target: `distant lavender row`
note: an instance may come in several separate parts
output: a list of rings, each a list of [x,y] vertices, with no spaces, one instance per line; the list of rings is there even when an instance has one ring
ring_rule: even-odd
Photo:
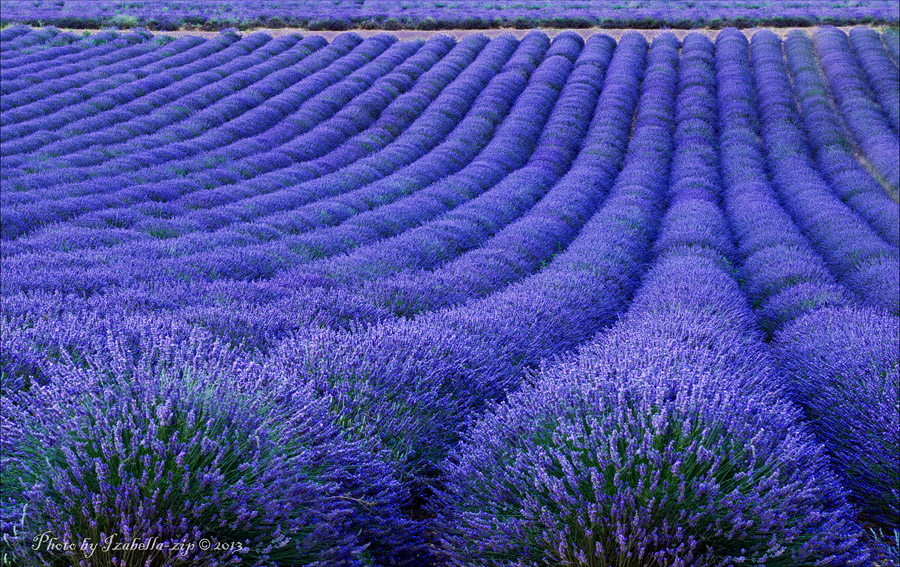
[[[249,198],[235,205],[227,202],[211,211],[188,211],[184,218],[175,218],[180,225],[198,219],[206,231],[237,220],[246,222],[259,215],[287,208],[302,214],[305,204],[319,199],[318,207],[327,206],[325,198],[343,194],[364,205],[369,202],[382,203],[401,197],[422,185],[427,185],[457,171],[487,143],[514,100],[525,86],[525,80],[547,47],[546,40],[536,36],[524,41],[511,59],[510,52],[513,47],[508,37],[493,41],[474,65],[460,76],[410,127],[408,133],[373,156],[359,160],[331,174],[301,184],[303,170],[282,172],[280,179],[293,182],[287,187],[276,185],[268,190],[260,190],[261,185],[251,185]],[[151,241],[142,246],[121,248],[125,256],[122,268],[109,271],[120,285],[130,283],[129,273],[138,270],[147,273],[160,272],[153,266],[133,265],[131,258],[170,257],[171,253],[151,253],[149,247],[159,244],[170,250],[173,242]],[[244,242],[257,231],[244,228],[246,233],[210,233],[210,243],[199,242],[195,234],[184,241],[195,253],[224,246],[223,238],[234,242],[235,236]],[[99,250],[95,255],[100,263],[107,264],[113,257],[110,250]],[[400,170],[380,180],[381,175],[395,168]],[[93,255],[81,254],[80,264]],[[321,168],[306,168],[311,174]],[[231,274],[237,268],[232,258]],[[272,231],[263,225],[264,234]]]
[[[564,0],[550,3],[533,0],[499,0],[487,4],[456,0],[430,0],[411,2],[396,0],[315,0],[293,8],[272,0],[252,0],[235,4],[223,1],[214,2],[141,0],[124,3],[84,0],[4,0],[2,21],[76,28],[90,28],[111,25],[126,27],[140,25],[156,29],[171,30],[183,27],[207,29],[266,27],[300,27],[315,30],[343,30],[353,27],[373,29],[427,29],[517,27],[659,27],[788,26],[821,24],[882,23],[898,22],[896,4],[890,0],[837,1],[799,0],[732,1],[712,0]]]
[[[454,564],[503,565],[527,559],[527,564],[616,565],[728,565],[767,560],[777,540],[778,556],[792,564],[864,565],[869,553],[860,544],[861,529],[828,462],[810,434],[797,424],[799,412],[785,397],[728,259],[733,252],[726,220],[718,206],[719,183],[715,160],[715,108],[704,104],[715,97],[712,45],[705,37],[686,38],[681,59],[676,146],[668,194],[670,203],[654,248],[658,255],[623,320],[580,350],[577,356],[542,371],[533,385],[514,395],[479,421],[444,465],[448,481],[436,505],[443,544]],[[694,176],[698,170],[705,173],[703,185]]]
[[[21,565],[79,562],[29,545],[43,531],[81,541],[119,532],[171,542],[204,537],[241,543],[246,549],[194,550],[180,562],[201,565],[404,567],[531,564],[888,565],[897,521],[896,414],[899,282],[898,207],[858,148],[853,124],[874,124],[889,142],[892,78],[891,36],[858,31],[836,43],[839,74],[820,70],[815,44],[800,30],[783,42],[771,32],[722,31],[714,44],[702,34],[643,36],[526,33],[404,40],[385,34],[316,36],[223,33],[215,38],[154,38],[142,31],[87,36],[13,27],[1,30],[0,208],[0,412],[0,553]],[[102,556],[118,564],[174,564],[175,557],[150,552]]]
[[[874,92],[875,97],[889,119],[890,124],[896,133],[900,133],[900,73],[886,51],[878,33],[868,28],[857,27],[850,30],[849,37],[855,53]]]
[[[25,83],[13,81],[24,73],[30,73],[58,65],[72,63],[80,61],[87,68],[97,63],[89,60],[104,54],[109,53],[122,46],[122,39],[134,41],[142,37],[146,39],[149,34],[137,32],[121,35],[115,31],[105,31],[95,34],[87,35],[81,40],[16,58],[13,66],[11,61],[4,62],[4,67],[0,71],[0,77],[4,81],[0,87],[1,94],[6,94],[37,81],[35,77]],[[54,69],[50,72],[59,76],[73,71]]]
[[[817,167],[828,180],[835,193],[871,225],[880,235],[895,246],[900,246],[900,207],[892,201],[882,187],[868,173],[853,154],[853,145],[843,127],[840,114],[828,97],[828,87],[817,69],[812,43],[806,35],[798,31],[790,32],[783,45],[804,127],[810,146],[815,154]]]
[[[864,154],[895,194],[900,186],[900,145],[897,132],[890,126],[889,115],[890,105],[886,110],[879,106],[871,88],[867,83],[865,70],[858,63],[846,34],[836,28],[822,28],[817,31],[814,38],[816,50],[831,86],[831,92],[840,106],[852,135]],[[890,74],[880,91],[887,95],[883,98],[890,99],[887,93],[896,70],[888,67],[883,70]],[[890,100],[884,100],[891,105],[896,104]]]
[[[756,89],[758,95],[762,132],[774,184],[786,209],[817,251],[822,255],[831,271],[844,286],[860,297],[865,304],[879,307],[900,316],[900,250],[877,235],[872,228],[834,195],[824,178],[817,172],[809,155],[803,131],[798,125],[800,121],[785,66],[780,40],[772,32],[764,31],[754,35],[751,49]]]
[[[882,34],[882,39],[888,50],[895,64],[900,63],[900,32],[896,29],[892,29],[888,28]]]
[[[716,69],[718,84],[720,157],[725,185],[724,204],[741,259],[741,269],[745,292],[758,312],[762,327],[770,333],[801,314],[826,305],[846,305],[853,301],[851,294],[838,285],[819,254],[815,252],[780,203],[769,177],[758,119],[757,103],[746,54],[746,42],[733,35],[718,40],[716,52]],[[730,48],[737,51],[742,57],[727,56]]]

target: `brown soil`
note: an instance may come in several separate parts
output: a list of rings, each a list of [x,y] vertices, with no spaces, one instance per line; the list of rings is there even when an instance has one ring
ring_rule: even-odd
[[[415,30],[349,30],[363,37],[386,33],[393,35],[402,40],[406,40],[418,38],[427,39],[437,35],[447,35],[459,39],[474,34],[482,34],[488,37],[493,37],[503,34],[510,33],[520,39],[533,30],[497,28],[479,30],[457,29],[429,31]],[[633,30],[614,28],[586,28],[571,30],[585,38],[597,33],[603,33],[617,40],[628,31],[637,31],[650,40],[664,32],[673,32],[679,40],[691,33],[699,33],[714,39],[721,30],[700,28],[696,29],[641,29]],[[313,31],[297,28],[259,28],[243,30],[239,33],[246,34],[257,32],[262,32],[274,37],[289,34],[318,35],[330,40],[344,32],[332,31]],[[167,35],[175,37],[186,36],[216,37],[219,31],[178,30],[153,32],[158,35]],[[784,38],[790,31],[798,29],[809,33],[815,27],[786,27],[784,28],[747,28],[742,30],[748,37],[757,31],[767,29]],[[534,28],[552,37],[566,30],[549,28]],[[838,28],[848,33],[853,26],[845,26]],[[72,33],[81,33],[86,30],[71,29]],[[881,30],[877,26],[872,29]]]

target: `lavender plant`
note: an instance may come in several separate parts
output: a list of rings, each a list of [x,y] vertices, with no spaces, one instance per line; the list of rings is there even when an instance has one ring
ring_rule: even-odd
[[[893,35],[823,29],[814,43],[800,30],[783,42],[771,33],[720,32],[715,44],[700,35],[645,37],[532,33],[405,41],[390,36],[225,34],[207,39],[152,37],[144,30],[83,34],[15,26],[0,30],[0,259],[0,519],[5,557],[16,564],[409,566],[470,565],[889,565],[896,555],[897,331],[898,215],[873,156],[889,146]],[[103,544],[131,539],[156,544],[103,551]],[[97,543],[92,554],[56,545]],[[341,16],[312,27],[357,25]],[[196,548],[202,537],[219,549]]]
[[[897,457],[897,448],[900,444],[900,365],[897,317],[868,310],[830,308],[818,310],[794,321],[775,336],[774,351],[792,397],[805,410],[814,431],[828,449],[834,469],[840,475],[863,511],[864,519],[879,530],[887,530],[888,534],[900,530],[900,464]]]
[[[798,421],[798,410],[784,398],[751,312],[730,272],[731,244],[723,215],[717,208],[718,179],[714,164],[715,108],[704,105],[695,90],[713,98],[712,45],[702,36],[688,36],[684,42],[680,69],[677,141],[669,193],[671,198],[656,245],[658,257],[625,316],[609,333],[601,335],[568,360],[543,369],[533,384],[496,407],[470,431],[444,464],[447,482],[438,499],[444,549],[453,565],[736,565],[748,562],[761,565],[863,564],[869,558],[840,485],[828,469],[824,453]],[[694,170],[680,165],[704,150],[712,157],[705,186],[693,181]]]
[[[327,400],[317,398],[307,387],[260,375],[258,368],[237,353],[196,336],[186,342],[153,335],[144,338],[135,360],[134,349],[118,344],[106,359],[90,361],[84,368],[65,363],[57,367],[49,383],[3,399],[3,514],[4,552],[28,564],[57,565],[361,565],[402,548],[396,518],[405,499],[372,443],[348,440],[327,407]],[[79,547],[85,541],[100,546],[95,549],[53,547],[68,544]],[[369,545],[375,540],[392,544],[396,549]],[[135,549],[134,539],[146,544]]]
[[[835,28],[820,28],[814,36],[815,47],[831,86],[831,92],[840,105],[850,131],[859,144],[866,156],[888,185],[896,192],[900,181],[900,149],[898,149],[897,132],[892,129],[884,112],[875,101],[872,92],[866,82],[864,71],[860,69],[854,57],[850,43],[845,33]]]
[[[859,162],[853,154],[852,137],[845,132],[840,115],[828,96],[828,88],[817,67],[812,43],[806,34],[797,31],[789,33],[783,45],[806,136],[815,154],[817,167],[828,180],[835,193],[892,245],[900,246],[900,208],[890,200],[883,188]]]

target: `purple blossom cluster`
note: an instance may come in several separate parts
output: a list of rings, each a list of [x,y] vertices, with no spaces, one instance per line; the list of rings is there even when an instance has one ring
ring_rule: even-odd
[[[848,305],[856,299],[844,288],[839,286],[820,255],[815,251],[779,201],[770,178],[759,128],[757,103],[749,65],[746,39],[738,33],[718,37],[716,48],[719,154],[725,189],[723,203],[740,257],[740,280],[748,297],[757,311],[761,326],[769,333],[802,314],[829,305]],[[729,44],[733,46],[727,58]]]
[[[446,463],[446,488],[439,493],[442,541],[454,565],[735,565],[747,562],[770,565],[828,564],[861,565],[869,558],[851,508],[822,451],[805,428],[798,425],[798,410],[785,397],[751,310],[733,276],[728,256],[733,253],[726,222],[717,202],[719,190],[715,146],[715,81],[713,47],[709,39],[696,35],[685,38],[680,59],[676,143],[669,187],[669,204],[655,247],[657,257],[623,319],[566,360],[543,369],[533,384],[516,393],[477,422]]]
[[[897,68],[879,66],[875,60],[862,68],[845,33],[839,29],[826,27],[817,29],[814,38],[817,53],[831,86],[831,92],[839,104],[851,134],[866,157],[887,185],[896,193],[900,184],[900,144],[897,130],[890,125],[890,108],[895,105],[889,95],[892,90],[890,83],[897,80]],[[885,80],[876,84],[878,98],[889,104],[885,107],[880,107],[872,88],[866,80],[866,68],[873,66],[889,73]],[[859,53],[867,62],[872,58],[869,52]]]
[[[834,470],[842,476],[854,499],[859,501],[866,519],[891,533],[900,527],[900,464],[896,448],[900,442],[900,414],[897,410],[900,399],[900,367],[897,360],[899,318],[868,310],[828,308],[803,316],[784,328],[777,336],[774,351],[792,397],[806,412],[815,434],[821,439],[831,456]]]
[[[313,30],[345,30],[351,27],[375,29],[425,29],[518,27],[580,27],[656,28],[661,27],[785,26],[860,23],[898,23],[895,3],[890,0],[836,0],[826,3],[814,0],[558,0],[554,2],[498,0],[488,3],[477,3],[470,0],[418,0],[412,3],[393,0],[313,0],[304,2],[302,7],[271,0],[246,0],[238,4],[222,1],[181,0],[177,1],[139,0],[124,2],[89,0],[5,0],[1,23],[19,22],[35,25],[53,24],[63,27],[86,28],[113,25],[125,27],[144,25],[152,29],[173,30],[182,27],[207,29],[267,27],[303,27]]]
[[[828,86],[818,71],[812,43],[807,35],[798,31],[789,33],[783,45],[803,123],[803,128],[811,149],[815,155],[816,165],[837,195],[872,226],[877,233],[894,246],[900,246],[900,209],[853,155],[853,146],[844,129],[840,114],[827,96]]]
[[[882,308],[900,316],[900,250],[877,235],[869,225],[827,189],[828,184],[816,170],[809,153],[786,71],[780,41],[772,32],[762,31],[754,34],[751,49],[756,90],[758,95],[762,132],[773,180],[786,209],[811,243],[822,255],[831,270],[842,284],[861,298],[865,304]]]
[[[394,482],[378,447],[364,440],[351,441],[323,400],[306,387],[262,374],[247,357],[195,332],[167,336],[144,330],[129,343],[120,336],[107,336],[111,347],[102,355],[56,366],[48,384],[3,398],[3,485],[2,517],[4,536],[19,534],[3,548],[24,565],[55,565],[65,558],[79,565],[86,553],[78,547],[65,551],[32,543],[31,534],[49,533],[62,542],[92,542],[108,549],[95,551],[87,564],[151,565],[269,565],[289,563],[309,565],[358,565],[389,550],[371,546],[374,541],[403,545],[390,533],[406,499],[401,486]],[[153,540],[151,549],[117,551],[111,544],[115,541]],[[207,550],[195,544],[204,538],[212,544]]]
[[[900,534],[897,506],[898,210],[853,128],[877,115],[890,133],[891,36],[857,28],[841,41],[759,32],[751,40],[733,28],[716,36],[659,34],[650,45],[643,35],[513,34],[402,40],[392,36],[224,34],[208,39],[155,37],[144,30],[83,35],[13,26],[0,30],[0,259],[0,532],[0,554],[15,564],[420,566],[469,565],[890,565],[893,534]],[[87,556],[60,543],[136,540],[157,544]],[[218,548],[173,550],[205,538]],[[838,47],[822,70],[817,57]]]

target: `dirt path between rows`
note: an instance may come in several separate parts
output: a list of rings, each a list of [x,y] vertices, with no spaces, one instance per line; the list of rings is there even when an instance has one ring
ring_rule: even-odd
[[[382,30],[358,29],[348,30],[365,37],[386,33],[396,36],[400,41],[418,38],[427,39],[437,35],[445,35],[460,39],[473,34],[482,34],[489,38],[509,33],[520,39],[533,30],[506,28],[494,28],[490,29],[453,29],[429,31],[421,30]],[[628,31],[637,31],[650,40],[663,33],[672,32],[680,40],[690,33],[699,33],[714,39],[721,30],[700,28],[696,29],[635,29],[613,28],[586,28],[571,30],[585,38],[600,32],[618,40]],[[258,28],[239,31],[243,34],[262,32],[274,37],[289,34],[318,35],[330,40],[346,31],[314,31],[298,28]],[[770,30],[783,39],[789,32],[800,29],[809,34],[816,27],[786,27],[782,28],[766,27],[755,27],[740,30],[749,37],[763,29]],[[151,32],[157,35],[214,37],[221,32],[215,31],[178,30]],[[533,28],[546,34],[551,38],[566,30],[551,28]],[[100,30],[63,29],[75,33],[90,31],[95,32]],[[846,33],[855,26],[837,27]],[[869,26],[880,32],[884,26]]]

